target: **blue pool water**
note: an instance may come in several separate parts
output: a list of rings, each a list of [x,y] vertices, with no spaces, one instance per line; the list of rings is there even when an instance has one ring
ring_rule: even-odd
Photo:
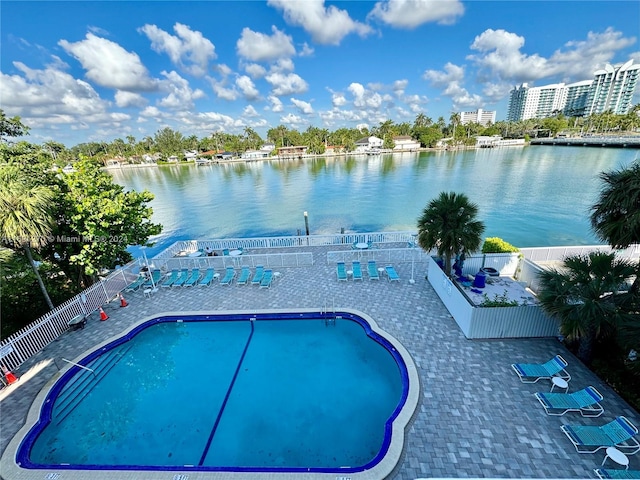
[[[389,342],[372,331],[365,320],[348,312],[332,323],[320,318],[318,314],[254,314],[255,322],[246,315],[162,317],[144,323],[122,338],[80,361],[94,373],[75,367],[65,373],[48,394],[38,424],[28,433],[18,452],[18,462],[25,468],[130,469],[177,469],[216,470],[297,471],[356,471],[368,468],[382,459],[390,443],[390,425],[406,400],[408,386],[405,363]]]

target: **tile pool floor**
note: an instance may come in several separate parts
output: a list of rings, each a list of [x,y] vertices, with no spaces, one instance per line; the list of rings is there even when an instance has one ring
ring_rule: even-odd
[[[604,453],[578,454],[560,429],[562,423],[600,425],[621,414],[640,427],[640,415],[586,368],[555,339],[467,340],[424,277],[426,265],[415,265],[415,284],[410,284],[411,264],[395,264],[401,282],[373,281],[336,281],[335,265],[328,265],[326,259],[327,247],[313,247],[315,266],[277,269],[282,273],[268,289],[239,285],[184,288],[162,288],[150,298],[144,298],[142,292],[124,294],[130,306],[121,309],[117,300],[104,307],[110,318],[102,323],[94,312],[85,329],[66,333],[22,366],[16,373],[22,376],[20,382],[0,391],[0,450],[4,451],[10,439],[23,425],[30,406],[39,391],[63,366],[62,358],[72,359],[144,317],[165,311],[279,309],[341,307],[359,310],[371,316],[379,326],[399,340],[414,358],[420,378],[421,397],[415,417],[407,430],[405,450],[396,470],[389,478],[403,480],[422,478],[595,478],[593,471],[603,461]],[[587,420],[576,414],[548,417],[532,394],[537,391],[548,391],[550,383],[522,384],[510,367],[510,363],[543,361],[559,352],[569,363],[572,390],[593,384],[603,395],[604,416]],[[640,454],[630,457],[630,469],[640,469]],[[44,478],[43,471],[36,471],[32,478]]]

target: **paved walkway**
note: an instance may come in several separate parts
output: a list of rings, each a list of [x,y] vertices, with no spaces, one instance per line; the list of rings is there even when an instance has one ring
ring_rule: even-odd
[[[415,417],[406,434],[406,446],[403,458],[391,478],[401,480],[432,477],[555,478],[595,478],[593,471],[603,461],[604,453],[578,454],[560,429],[562,423],[599,425],[623,414],[636,425],[640,425],[640,415],[588,370],[555,339],[497,340],[487,341],[467,340],[425,279],[425,265],[415,265],[415,284],[410,284],[412,264],[395,264],[402,282],[368,281],[337,282],[334,265],[327,265],[325,248],[313,248],[315,263],[314,267],[278,269],[282,274],[269,289],[238,285],[184,288],[162,288],[149,299],[140,292],[126,294],[130,306],[122,309],[116,301],[104,307],[110,318],[102,323],[94,313],[85,329],[66,333],[21,367],[17,373],[22,376],[20,382],[0,391],[0,448],[3,452],[10,439],[23,425],[27,412],[37,393],[63,366],[62,358],[72,359],[98,343],[120,332],[143,317],[165,311],[188,310],[247,310],[251,309],[345,307],[361,310],[375,319],[379,326],[401,341],[414,358],[420,377],[422,394]],[[595,419],[584,419],[578,414],[567,414],[562,417],[548,417],[532,394],[537,391],[548,391],[550,383],[522,384],[510,367],[511,362],[545,362],[559,352],[569,363],[572,391],[593,384],[604,396],[605,415]],[[630,468],[640,469],[640,457],[631,457]]]

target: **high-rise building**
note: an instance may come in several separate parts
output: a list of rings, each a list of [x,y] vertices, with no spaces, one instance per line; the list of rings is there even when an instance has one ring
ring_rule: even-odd
[[[626,114],[632,108],[632,98],[636,88],[640,74],[640,65],[635,65],[632,60],[616,66],[608,65],[603,69],[596,71],[593,79],[566,85],[562,83],[530,88],[526,83],[511,90],[508,111],[507,120],[514,121],[553,116],[560,112],[568,116],[587,116],[593,113],[600,113],[609,110],[616,114]]]
[[[640,65],[633,65],[633,61],[631,60],[624,64],[615,66],[607,64],[604,69],[595,72],[593,82],[587,102],[588,106],[588,110],[587,114],[600,113],[610,110],[614,113],[619,114],[627,114],[631,107],[631,102],[638,80],[640,69]]]
[[[566,96],[566,101],[563,110],[564,115],[572,117],[586,116],[586,110],[589,94],[593,81],[594,80],[585,80],[585,81],[573,83],[566,86],[567,93]]]
[[[522,85],[511,90],[510,94],[510,98],[508,110],[507,121],[517,121],[523,119],[528,90],[529,89],[528,84],[524,83]]]
[[[475,110],[477,111],[463,112],[460,113],[460,120],[461,124],[474,123],[478,123],[483,126],[487,126],[495,123],[496,115],[496,111],[488,111],[481,109]]]

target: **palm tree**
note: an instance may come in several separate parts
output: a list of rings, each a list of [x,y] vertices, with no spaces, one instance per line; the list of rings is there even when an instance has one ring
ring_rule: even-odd
[[[597,236],[616,249],[622,249],[627,248],[632,244],[640,243],[640,162],[636,161],[626,168],[609,172],[600,173],[600,178],[604,184],[597,202],[592,208],[590,219],[592,227]],[[640,279],[636,278],[630,291],[638,292],[640,288]]]
[[[615,254],[595,251],[585,255],[573,255],[565,258],[560,269],[543,270],[539,275],[540,285],[538,297],[542,307],[547,313],[559,320],[561,333],[569,340],[574,340],[578,342],[577,356],[588,366],[593,358],[593,351],[596,341],[609,335],[613,335],[621,325],[628,323],[632,314],[627,313],[628,309],[624,308],[630,297],[623,287],[635,274],[634,264],[625,259],[617,259]]]
[[[633,244],[640,242],[640,161],[638,161],[624,169],[601,173],[599,177],[604,184],[597,203],[593,206],[590,219],[592,227],[598,237],[610,244],[613,248],[620,249],[626,248]]]
[[[19,171],[5,167],[0,170],[0,235],[8,245],[23,248],[47,303],[50,308],[54,307],[33,258],[32,247],[44,246],[52,232],[53,218],[49,211],[54,195],[48,187],[30,185],[25,179],[21,177]]]
[[[439,257],[444,257],[446,274],[450,276],[452,258],[457,254],[474,252],[480,248],[483,233],[485,228],[483,222],[477,220],[478,206],[470,201],[466,195],[453,192],[441,192],[439,196],[428,203],[418,221],[418,243],[424,250],[429,251],[435,248]]]

